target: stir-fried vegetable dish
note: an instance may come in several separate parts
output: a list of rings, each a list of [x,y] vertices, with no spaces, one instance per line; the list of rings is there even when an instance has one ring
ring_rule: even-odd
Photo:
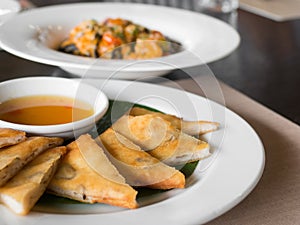
[[[127,20],[119,18],[107,18],[104,22],[100,23],[95,20],[87,20],[79,24],[71,30],[67,39],[62,42],[59,47],[60,51],[71,54],[96,58],[100,57],[107,59],[149,59],[173,54],[181,50],[181,44],[165,36],[160,32],[155,30],[151,30]]]

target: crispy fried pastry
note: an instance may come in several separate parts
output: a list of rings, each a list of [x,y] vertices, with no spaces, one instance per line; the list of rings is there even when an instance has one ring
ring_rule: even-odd
[[[183,174],[179,171],[174,168],[168,166],[141,149],[141,148],[133,143],[122,135],[115,132],[113,129],[110,128],[107,130],[98,137],[101,142],[109,153],[111,161],[125,178],[127,183],[133,186],[146,186],[151,188],[160,189],[184,188],[185,184],[185,178]]]
[[[16,145],[5,148],[0,151],[0,187],[4,184],[29,162],[42,152],[47,149],[61,145],[63,142],[63,138],[49,137],[31,137],[27,139],[27,140]]]
[[[128,208],[137,208],[136,198],[137,192],[132,187],[125,183],[117,182],[113,180],[115,178],[107,179],[111,175],[106,174],[100,175],[99,173],[105,166],[107,173],[111,170],[116,170],[114,166],[106,159],[102,161],[101,168],[91,168],[81,153],[80,148],[90,148],[94,151],[97,151],[104,155],[102,148],[88,135],[81,135],[78,139],[67,146],[69,152],[62,161],[56,174],[50,183],[48,187],[49,192],[56,195],[88,203],[103,203]]]
[[[14,145],[23,141],[26,139],[26,133],[22,131],[16,130],[9,128],[0,128],[0,148],[12,145]]]
[[[4,186],[0,188],[0,201],[8,207],[17,214],[21,215],[25,215],[29,213],[29,212],[44,192],[55,172],[59,163],[66,152],[66,146],[61,146],[47,150],[39,155],[33,160],[29,163],[15,176],[7,182]]]
[[[215,122],[207,121],[187,121],[173,115],[161,113],[162,112],[156,112],[139,107],[133,107],[130,112],[130,115],[135,116],[139,116],[143,115],[150,114],[161,117],[165,120],[170,121],[171,125],[185,133],[189,134],[190,135],[200,135],[217,130],[219,126],[219,123]]]
[[[179,165],[198,160],[208,157],[210,155],[208,143],[200,140],[190,135],[184,133],[172,126],[170,122],[152,114],[147,114],[140,116],[129,116],[125,115],[113,124],[113,129],[144,149],[151,155],[169,165]]]
[[[166,139],[171,139],[172,135],[169,131],[170,129],[174,130],[169,122],[162,119],[163,118],[148,114],[150,115],[136,116],[136,117],[124,115],[111,126],[117,132],[121,134],[133,142],[138,145],[144,150],[150,150],[154,149],[162,144]]]

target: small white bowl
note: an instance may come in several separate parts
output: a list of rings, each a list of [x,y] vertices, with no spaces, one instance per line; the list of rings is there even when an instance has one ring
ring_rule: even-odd
[[[30,125],[18,124],[0,120],[0,127],[7,127],[24,131],[31,135],[56,136],[66,138],[75,138],[84,133],[88,132],[96,126],[96,122],[104,115],[107,110],[109,104],[108,99],[104,93],[98,89],[79,80],[74,80],[65,78],[51,77],[29,77],[25,78],[22,78],[10,80],[0,83],[0,103],[12,99],[20,97],[39,95],[49,95],[69,97],[75,99],[75,105],[77,100],[79,100],[89,104],[93,107],[94,113],[92,116],[85,118],[81,120],[69,123],[54,125]]]

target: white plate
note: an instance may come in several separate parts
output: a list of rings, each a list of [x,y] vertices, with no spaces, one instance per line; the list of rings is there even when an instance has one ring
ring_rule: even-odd
[[[69,72],[81,76],[87,76],[101,78],[105,78],[110,77],[124,79],[134,79],[149,76],[157,76],[165,74],[177,68],[184,68],[198,65],[214,61],[226,56],[236,49],[239,44],[240,40],[239,34],[229,25],[221,21],[202,14],[180,9],[151,5],[123,3],[77,3],[40,8],[21,13],[6,24],[0,28],[0,46],[7,51],[18,56],[37,62],[58,66]],[[186,50],[176,54],[151,60],[141,60],[137,61],[131,60],[112,60],[94,59],[83,57],[70,55],[54,50],[74,26],[83,21],[89,19],[94,19],[102,21],[109,17],[119,17],[131,20],[148,28],[158,30],[167,36],[182,43]]]
[[[21,10],[21,7],[18,1],[14,0],[1,0],[0,3],[0,25],[1,25],[7,20],[17,13]]]
[[[159,194],[143,201],[140,208],[133,210],[122,210],[116,207],[106,207],[101,204],[92,205],[86,204],[75,204],[66,209],[58,204],[56,210],[62,213],[71,209],[74,214],[66,214],[46,213],[33,211],[28,216],[22,217],[16,216],[3,206],[0,206],[0,225],[27,225],[32,224],[55,225],[65,225],[98,224],[113,225],[125,224],[138,225],[151,225],[155,224],[162,225],[168,224],[179,225],[201,224],[211,220],[229,210],[245,198],[255,186],[261,177],[264,166],[264,151],[261,141],[253,129],[238,115],[218,104],[196,95],[179,90],[151,84],[135,82],[111,80],[112,81],[89,80],[89,83],[93,84],[105,92],[109,98],[134,102],[150,106],[169,113],[173,113],[191,120],[199,119],[219,121],[221,125],[220,130],[205,137],[211,145],[214,152],[213,156],[199,163],[193,175],[187,181],[187,188],[180,190],[174,190]],[[88,212],[92,214],[84,214]]]
[[[18,2],[14,0],[1,0],[0,3],[0,25],[1,25],[17,13],[21,10],[21,6],[20,6],[19,2]],[[1,48],[0,48],[1,51],[3,49]]]

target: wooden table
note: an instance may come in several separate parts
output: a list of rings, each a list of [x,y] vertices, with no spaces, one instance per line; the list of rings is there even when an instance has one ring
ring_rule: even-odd
[[[209,64],[210,68],[219,80],[224,97],[226,106],[237,113],[252,125],[262,140],[266,153],[266,167],[262,178],[255,189],[247,198],[234,208],[208,224],[213,225],[246,224],[253,225],[259,224],[268,225],[289,225],[300,224],[300,146],[300,130],[299,126],[300,122],[300,93],[299,89],[300,81],[300,20],[289,21],[280,23],[240,10],[236,18],[233,22],[241,36],[241,43],[238,49],[225,58]],[[16,57],[6,52],[0,51],[0,81],[32,75],[45,75],[71,77],[67,73],[56,67],[39,64]],[[175,82],[185,89],[198,94],[202,94],[198,89],[194,88],[192,80],[182,75],[179,70],[164,77]],[[42,6],[56,3],[79,2],[67,0],[62,1],[54,0],[32,0],[38,6]]]

